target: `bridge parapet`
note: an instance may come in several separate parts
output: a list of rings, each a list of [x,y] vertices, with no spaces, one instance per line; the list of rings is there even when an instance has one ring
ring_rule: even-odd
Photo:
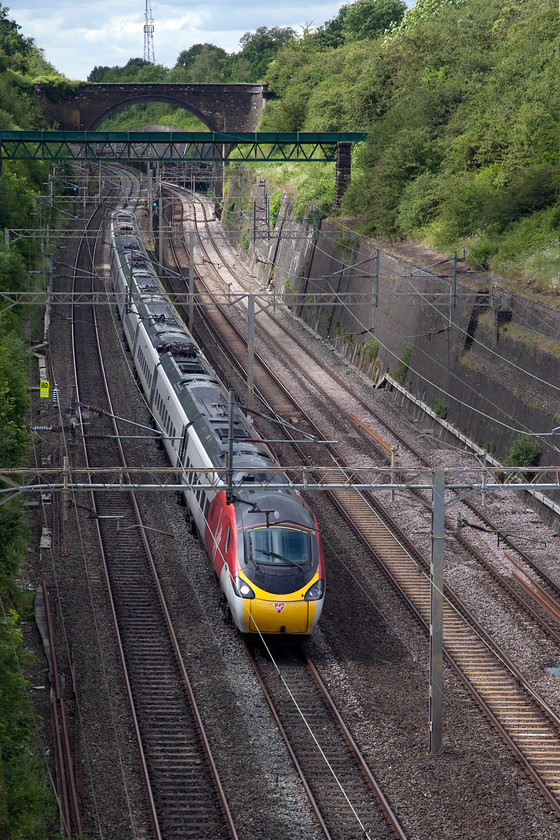
[[[56,126],[63,131],[94,131],[110,115],[139,102],[163,102],[185,109],[196,116],[212,131],[253,131],[257,129],[267,93],[267,84],[237,84],[119,83],[84,83],[78,88],[58,97],[56,102],[51,101],[46,90],[39,84],[35,85],[35,92],[40,107],[49,126]]]

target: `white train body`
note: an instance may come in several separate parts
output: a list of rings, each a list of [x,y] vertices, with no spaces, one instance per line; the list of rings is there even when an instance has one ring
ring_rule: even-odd
[[[211,470],[226,467],[230,431],[228,394],[173,307],[145,252],[134,213],[126,210],[116,211],[111,218],[111,275],[124,334],[139,380],[172,465],[177,467],[185,485],[184,500],[211,559],[236,627],[243,633],[309,634],[319,621],[324,599],[324,561],[316,520],[298,492],[287,489],[271,491],[261,486],[272,474],[258,473],[259,468],[278,468],[278,483],[287,480],[268,447],[261,441],[243,413],[235,409],[232,427],[235,497],[228,505],[222,477]]]

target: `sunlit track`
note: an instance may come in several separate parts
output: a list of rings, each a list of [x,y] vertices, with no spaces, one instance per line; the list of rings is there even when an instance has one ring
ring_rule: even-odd
[[[379,465],[391,463],[391,447],[400,448],[401,460],[405,459],[407,466],[430,467],[426,460],[392,428],[388,428],[374,414],[371,407],[349,385],[345,379],[332,370],[328,370],[330,387],[325,387],[318,383],[325,380],[326,366],[295,334],[289,333],[268,305],[265,317],[260,320],[259,326],[281,354],[289,354],[292,366],[299,371],[328,402],[339,408],[343,393],[347,414],[354,429],[364,440],[369,450],[377,452]],[[520,605],[560,647],[560,624],[550,618],[529,594],[504,577],[502,569],[496,569],[491,560],[486,558],[474,541],[466,536],[466,531],[457,529],[457,516],[452,521],[449,517],[446,523],[448,534],[471,555],[493,579],[496,585],[506,590],[511,598]],[[536,561],[507,535],[500,537],[522,565],[521,569],[535,574],[537,580],[553,600],[560,604],[560,585],[554,582]],[[496,528],[480,507],[467,497],[461,500],[461,506],[455,505],[454,511],[465,510],[469,516],[469,527],[491,531]],[[212,237],[207,237],[200,244],[209,263],[212,258],[220,260],[230,278],[243,288],[243,283],[236,273],[225,267],[226,261]],[[368,426],[353,413],[359,411],[369,424],[375,424],[377,435],[368,434]],[[194,205],[195,212],[200,213],[203,221],[208,217],[205,203]],[[235,334],[235,347],[244,347],[242,334],[237,330]],[[229,323],[228,336],[232,336],[233,323]],[[283,407],[275,405],[275,410],[281,415]],[[263,361],[259,360],[262,369],[268,368]],[[279,388],[285,389],[283,384],[276,378]],[[447,491],[448,498],[453,495],[452,491]],[[225,331],[223,326],[217,333]]]
[[[560,722],[543,701],[538,698],[531,687],[504,653],[498,648],[464,607],[447,590],[443,609],[444,647],[447,660],[464,682],[473,697],[497,727],[501,736],[515,754],[556,813],[560,816]],[[348,519],[358,528],[361,537],[391,576],[395,584],[429,632],[431,593],[428,563],[419,557],[403,535],[396,539],[394,523],[389,523],[372,512],[376,501],[372,498],[356,498],[356,494],[337,492],[338,500],[344,505]]]
[[[165,602],[135,494],[111,493],[92,497],[92,503],[123,673],[144,784],[149,818],[154,837],[172,840],[196,836],[210,840],[237,836],[212,757]],[[114,415],[103,365],[103,352],[94,308],[82,303],[73,313],[73,339],[77,396],[87,395],[89,403],[94,400],[110,414]],[[119,425],[106,417],[96,427],[96,435],[85,438],[87,464],[93,466],[122,462],[126,466],[122,442],[110,443],[104,435],[119,435]],[[76,288],[91,287],[92,278],[76,272]],[[121,528],[119,522],[136,524]],[[85,417],[79,416],[83,429]]]
[[[444,642],[449,660],[478,702],[498,728],[502,737],[509,745],[556,813],[560,815],[560,735],[556,718],[498,648],[493,645],[465,608],[453,603],[448,592],[444,616]],[[350,522],[393,580],[396,587],[406,596],[414,610],[428,629],[429,623],[430,589],[427,567],[412,559],[411,551],[389,532],[388,520],[374,513],[374,501],[366,496],[359,497],[352,491],[337,491],[333,495]],[[289,342],[287,338],[279,344],[285,351]],[[342,471],[336,480],[344,480],[346,473]],[[330,456],[341,463],[335,452]],[[207,251],[206,261],[210,260],[211,251]],[[310,369],[313,363],[307,363],[306,370]]]
[[[233,363],[242,379],[246,381],[247,373],[246,365],[239,360],[247,358],[247,336],[229,315],[226,307],[213,295],[223,291],[223,283],[219,278],[214,276],[214,269],[210,268],[203,278],[197,271],[197,281],[200,289],[204,290],[207,303],[199,312],[205,328],[210,334],[210,342],[202,337],[201,342],[208,352],[212,353],[217,366],[222,367],[216,359],[220,348],[224,348],[229,364]],[[299,406],[290,391],[260,354],[255,354],[255,393],[261,401],[261,408],[272,410],[276,416],[284,418],[296,427],[293,431],[293,435],[297,435],[300,430],[315,435],[320,435],[320,430],[310,419],[303,408]],[[172,292],[184,291],[184,283],[180,274],[174,273],[167,280]],[[180,263],[180,258],[176,251],[181,243],[169,243],[169,257],[174,263]],[[205,250],[203,260],[211,266],[210,259]],[[270,395],[267,394],[267,387],[272,381],[274,385]],[[195,323],[195,331],[201,327]],[[296,363],[294,369],[299,369]]]
[[[406,835],[343,721],[326,687],[302,647],[274,648],[272,659],[263,648],[245,645],[246,650],[305,789],[316,817],[326,839],[351,840],[357,836],[379,840],[406,840]]]
[[[388,428],[373,412],[371,404],[366,403],[344,377],[338,375],[332,367],[328,369],[330,385],[323,387],[318,383],[324,380],[325,364],[296,334],[287,332],[286,328],[275,315],[274,308],[270,306],[270,294],[263,294],[262,298],[266,307],[266,318],[260,318],[259,326],[282,355],[288,353],[294,365],[328,401],[340,406],[342,393],[346,414],[354,429],[367,443],[369,448],[376,451],[380,459],[379,463],[391,464],[391,447],[399,450],[399,463],[404,462],[408,466],[431,467],[409,440],[405,440],[394,428]],[[560,624],[551,627],[538,605],[532,605],[529,598],[523,596],[518,587],[509,585],[503,578],[501,571],[497,571],[478,552],[475,544],[466,536],[466,532],[457,533],[456,520],[447,522],[448,532],[469,552],[479,560],[500,585],[537,620],[543,624],[543,628],[560,645]],[[500,541],[511,550],[514,558],[522,564],[522,568],[537,579],[550,597],[560,604],[560,584],[554,581],[531,554],[523,549],[516,540],[507,534],[500,533]],[[220,247],[207,227],[208,232],[200,246],[208,263],[213,260],[222,266],[220,274],[226,273],[226,280],[234,290],[241,288],[249,292],[249,287],[245,285],[241,274],[229,268]],[[497,533],[501,530],[488,517],[481,506],[473,498],[466,497],[461,499],[461,508],[469,517],[469,525]],[[193,204],[193,211],[202,226],[207,221],[208,211],[206,204],[199,201]],[[255,311],[259,313],[259,295],[255,295]],[[362,427],[377,432],[378,441]]]

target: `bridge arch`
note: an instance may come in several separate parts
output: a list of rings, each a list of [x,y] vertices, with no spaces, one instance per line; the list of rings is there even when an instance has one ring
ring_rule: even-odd
[[[51,101],[47,89],[40,84],[34,85],[38,103],[49,125],[64,131],[92,131],[99,127],[107,117],[133,104],[159,101],[183,108],[196,116],[212,131],[220,132],[229,131],[245,132],[256,131],[267,95],[267,84],[239,84],[121,83],[84,83]]]
[[[136,96],[129,100],[123,100],[110,106],[106,112],[97,116],[88,130],[94,131],[100,127],[108,117],[123,110],[128,107],[142,103],[151,104],[149,103],[160,102],[176,107],[182,108],[195,116],[211,131],[216,131],[206,115],[191,105],[187,105],[175,98],[162,95],[148,96]]]

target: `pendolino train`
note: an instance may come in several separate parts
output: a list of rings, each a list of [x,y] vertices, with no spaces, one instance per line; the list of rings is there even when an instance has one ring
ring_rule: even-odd
[[[183,497],[191,517],[211,559],[236,627],[243,633],[280,634],[309,634],[319,621],[325,593],[324,561],[316,519],[298,492],[291,489],[266,489],[266,483],[288,483],[269,447],[259,439],[252,424],[236,406],[230,422],[229,396],[173,307],[144,249],[134,212],[119,209],[111,217],[111,274],[124,333],[140,382],[172,465],[177,466],[185,486]],[[224,474],[211,473],[212,468],[232,468],[234,492],[226,496]],[[228,461],[230,447],[233,458]]]

